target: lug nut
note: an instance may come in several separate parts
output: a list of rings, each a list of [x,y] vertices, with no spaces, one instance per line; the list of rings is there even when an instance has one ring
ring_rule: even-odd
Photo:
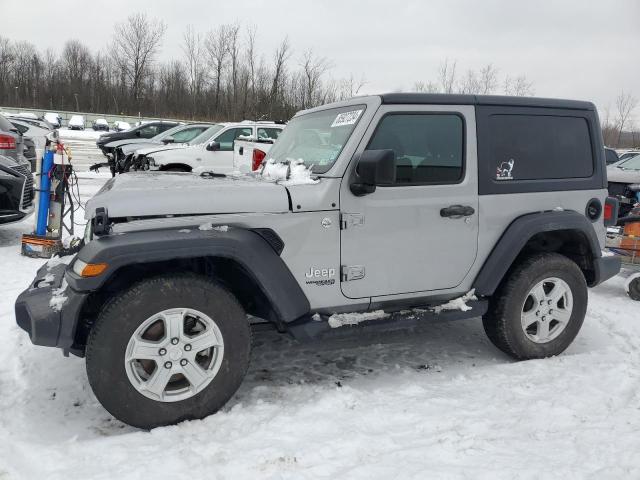
[[[168,361],[164,363],[164,365],[166,369],[171,369],[172,367],[172,363]]]
[[[192,347],[190,344],[186,344],[188,345],[185,345],[184,350],[187,351],[191,351]]]
[[[179,343],[179,339],[177,338],[172,338],[171,341],[172,344],[175,345]]]
[[[184,367],[185,366],[187,365],[187,361],[186,359],[182,359],[180,362],[180,365]]]
[[[167,353],[165,348],[161,348],[159,351],[159,355],[163,356]]]
[[[548,302],[548,305],[550,305],[552,304],[552,300],[548,300],[547,304]]]
[[[553,309],[549,309],[549,312],[547,313],[552,314],[554,313],[554,310]]]
[[[541,313],[540,310],[537,310],[536,312],[536,316],[540,316]]]
[[[543,322],[547,321],[546,320],[546,316],[543,316],[542,319]]]

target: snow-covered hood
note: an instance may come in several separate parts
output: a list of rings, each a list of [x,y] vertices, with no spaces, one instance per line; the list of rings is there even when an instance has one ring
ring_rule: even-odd
[[[150,146],[146,146],[139,148],[135,150],[137,155],[146,155],[176,150],[189,148],[190,146],[188,144],[180,143],[173,143],[173,144]]]
[[[259,178],[244,176],[240,177],[208,178],[189,173],[147,172],[123,174],[109,180],[95,196],[86,203],[85,218],[89,221],[95,214],[96,208],[105,207],[110,218],[123,217],[144,217],[151,216],[217,214],[224,213],[280,213],[289,212],[289,201],[285,186]]]
[[[164,144],[160,142],[156,142],[146,141],[148,142],[132,144],[124,145],[121,148],[122,152],[127,155],[137,152],[140,150],[144,150],[149,149],[154,151],[160,149],[164,147]]]
[[[117,140],[105,144],[105,147],[111,148],[115,148],[120,147],[124,145],[135,144],[144,144],[155,143],[150,141],[150,139],[144,138],[131,138],[127,139]]]
[[[640,171],[636,170],[626,170],[613,166],[607,168],[607,178],[609,182],[624,183],[640,183]]]
[[[190,145],[184,146],[175,145],[172,147],[160,149],[154,152],[152,156],[156,161],[156,163],[163,163],[164,161],[179,162],[183,161],[185,162],[203,160],[203,157],[207,152],[203,143],[196,145]]]

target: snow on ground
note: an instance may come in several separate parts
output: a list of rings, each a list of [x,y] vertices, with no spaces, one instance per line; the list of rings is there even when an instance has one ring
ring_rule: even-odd
[[[587,318],[578,339],[561,357],[516,363],[495,349],[486,338],[479,319],[425,325],[406,331],[354,335],[347,326],[336,330],[336,338],[300,344],[274,332],[255,332],[251,367],[239,392],[223,411],[204,420],[142,432],[115,421],[97,402],[88,385],[82,358],[63,358],[58,350],[33,346],[15,323],[12,303],[44,261],[19,256],[19,235],[30,227],[29,222],[0,227],[0,479],[173,478],[243,479],[270,478],[288,479],[467,478],[479,479],[512,478],[640,478],[640,338],[637,334],[640,306],[625,295],[623,275],[591,291]],[[95,191],[106,176],[81,178],[83,193]]]

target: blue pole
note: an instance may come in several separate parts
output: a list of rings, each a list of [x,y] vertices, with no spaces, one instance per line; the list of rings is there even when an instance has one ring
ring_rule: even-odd
[[[36,227],[36,234],[42,236],[46,235],[46,231],[48,223],[49,206],[50,198],[50,181],[49,174],[53,166],[54,160],[54,152],[46,148],[43,158],[40,181],[40,190],[38,216]]]

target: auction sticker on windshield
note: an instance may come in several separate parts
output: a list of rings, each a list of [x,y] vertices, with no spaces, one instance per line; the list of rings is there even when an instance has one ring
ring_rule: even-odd
[[[344,112],[337,115],[335,119],[331,125],[331,128],[342,126],[355,124],[363,111],[364,110],[356,110],[354,111]]]

